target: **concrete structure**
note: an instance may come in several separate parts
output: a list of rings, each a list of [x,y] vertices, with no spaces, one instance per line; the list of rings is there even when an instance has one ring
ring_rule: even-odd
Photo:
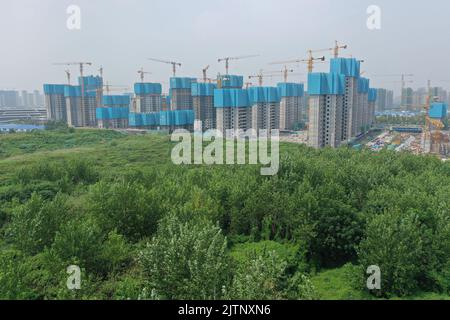
[[[202,122],[202,130],[204,131],[216,128],[216,111],[214,107],[214,90],[216,87],[216,85],[211,83],[192,83],[191,88],[193,103],[193,107],[195,116],[195,120]]]
[[[162,87],[160,83],[135,83],[134,87],[135,95],[135,106],[133,111],[139,113],[147,113],[158,112],[162,110],[162,99],[161,95],[162,91]]]
[[[277,85],[280,98],[280,109],[279,116],[280,122],[279,126],[280,130],[294,130],[299,123],[304,121],[304,85],[295,83],[280,83]]]
[[[162,111],[153,113],[129,113],[129,127],[134,128],[156,130],[166,130],[171,132],[177,129],[182,129],[193,130],[194,120],[194,114],[193,110],[170,110],[166,111]]]
[[[312,147],[317,148],[322,148],[328,146],[336,148],[341,144],[342,138],[342,116],[345,92],[345,76],[335,73],[312,73],[308,75],[309,109],[308,145]]]
[[[39,123],[39,124],[47,122],[47,110],[41,108],[37,109],[25,108],[2,108],[0,111],[0,123],[12,123],[22,121],[26,121],[32,123]]]
[[[277,87],[252,87],[247,90],[249,97],[249,102],[251,106],[251,128],[258,132],[262,129],[268,130],[268,134],[272,130],[279,129],[280,125],[280,96]]]
[[[170,90],[171,106],[171,110],[193,110],[193,105],[191,88],[192,84],[198,81],[194,78],[188,78],[172,77],[170,80]]]

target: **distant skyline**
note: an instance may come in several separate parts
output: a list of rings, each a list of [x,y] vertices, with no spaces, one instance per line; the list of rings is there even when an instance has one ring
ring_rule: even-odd
[[[410,73],[415,74],[413,88],[425,87],[429,78],[434,86],[450,87],[450,42],[445,38],[450,28],[450,2],[446,0],[413,1],[361,0],[199,0],[192,1],[168,0],[1,0],[0,5],[0,89],[41,90],[43,83],[66,83],[65,67],[51,65],[55,62],[90,61],[95,65],[86,69],[86,74],[98,74],[99,67],[103,66],[105,80],[112,84],[130,86],[139,80],[137,72],[141,67],[153,73],[146,76],[146,81],[162,83],[166,94],[172,66],[149,61],[149,57],[178,61],[183,64],[179,71],[179,76],[202,77],[202,68],[210,64],[209,76],[214,77],[218,72],[225,73],[225,66],[217,62],[218,57],[260,54],[255,58],[230,62],[230,73],[246,76],[257,73],[261,69],[268,71],[281,70],[283,66],[268,65],[274,61],[305,58],[307,49],[320,49],[334,46],[334,39],[349,45],[349,49],[342,51],[342,56],[363,59],[362,69],[371,81],[371,86],[392,89],[399,95],[401,84],[390,82],[401,80],[393,77],[371,77],[375,75]],[[81,30],[72,31],[66,28],[67,7],[73,4],[81,7]],[[373,4],[381,8],[381,30],[371,31],[366,26],[368,6]],[[315,71],[328,71],[329,63],[317,65]],[[290,77],[290,81],[306,81],[306,75]],[[279,78],[267,79],[265,84],[271,85],[283,80]],[[306,65],[296,67],[296,72],[307,74]],[[78,77],[78,68],[71,67],[73,81]],[[325,52],[317,55],[325,55],[328,61],[332,54]]]

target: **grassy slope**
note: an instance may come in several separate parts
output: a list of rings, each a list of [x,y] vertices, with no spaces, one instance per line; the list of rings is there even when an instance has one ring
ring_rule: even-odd
[[[0,184],[7,184],[10,177],[18,167],[40,161],[59,161],[82,157],[95,163],[102,176],[113,176],[123,170],[148,166],[163,165],[170,163],[171,146],[173,145],[166,136],[156,134],[140,136],[129,136],[116,132],[105,130],[79,130],[73,133],[44,132],[24,134],[0,135]],[[345,267],[323,271],[312,277],[312,281],[321,299],[332,300],[371,299],[369,295],[358,291],[352,288],[346,275]],[[422,293],[407,299],[450,299],[448,296],[431,293]],[[282,154],[299,147],[294,144],[281,144]]]

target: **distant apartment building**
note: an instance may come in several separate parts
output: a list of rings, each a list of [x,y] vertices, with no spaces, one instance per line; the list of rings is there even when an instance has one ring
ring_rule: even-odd
[[[414,90],[411,88],[404,88],[403,90],[402,88],[401,101],[401,109],[410,111],[414,111],[418,108],[414,106]]]
[[[298,124],[304,121],[304,85],[296,83],[280,83],[277,85],[280,98],[280,107],[279,116],[280,122],[279,126],[280,130],[294,130]]]
[[[20,106],[19,94],[17,91],[13,90],[0,90],[0,107],[9,108],[15,108]]]
[[[342,116],[345,92],[345,76],[335,73],[310,73],[308,77],[309,109],[308,143],[311,147],[318,148],[323,148],[328,146],[333,147],[337,147],[341,144],[342,138]]]
[[[192,83],[191,88],[193,103],[193,108],[195,116],[195,120],[202,122],[202,130],[204,131],[216,128],[216,110],[214,107],[214,90],[216,89],[216,85],[211,83]]]
[[[377,112],[381,112],[392,109],[394,106],[394,92],[391,90],[384,89],[382,88],[378,88],[377,91],[377,96],[376,105],[375,107]]]
[[[193,110],[193,102],[191,89],[192,87],[192,83],[196,83],[198,81],[194,78],[171,77],[170,82],[170,90],[171,106],[171,110]]]

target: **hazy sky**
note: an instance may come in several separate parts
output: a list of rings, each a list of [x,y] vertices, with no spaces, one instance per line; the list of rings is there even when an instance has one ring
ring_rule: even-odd
[[[98,66],[103,65],[105,79],[112,84],[130,86],[138,80],[137,70],[142,66],[153,73],[145,80],[162,82],[165,87],[171,74],[171,66],[152,62],[145,58],[152,57],[183,62],[179,75],[201,77],[203,67],[210,63],[210,76],[224,71],[224,65],[216,63],[218,57],[259,54],[259,57],[231,63],[231,73],[244,75],[255,74],[261,69],[272,71],[284,67],[268,65],[269,62],[296,58],[305,58],[307,49],[320,49],[333,46],[335,39],[350,45],[344,53],[365,60],[363,68],[368,76],[386,74],[411,73],[415,74],[413,87],[425,86],[427,79],[432,79],[434,84],[450,88],[450,19],[450,1],[445,0],[269,0],[41,0],[0,0],[0,88],[31,89],[42,89],[42,83],[66,83],[65,66],[53,66],[52,62],[91,61],[96,64],[85,72],[97,74]],[[381,30],[371,31],[366,27],[367,7],[373,3],[382,9]],[[71,31],[66,28],[67,6],[75,4],[81,8],[81,31]],[[400,83],[391,83],[400,78],[372,78],[372,87],[400,88]],[[316,71],[327,71],[329,64],[317,65]],[[300,64],[298,72],[306,73],[306,66]],[[268,86],[282,79],[267,79]],[[73,66],[73,77],[78,76],[78,69]],[[303,80],[305,76],[298,76],[290,80]]]

